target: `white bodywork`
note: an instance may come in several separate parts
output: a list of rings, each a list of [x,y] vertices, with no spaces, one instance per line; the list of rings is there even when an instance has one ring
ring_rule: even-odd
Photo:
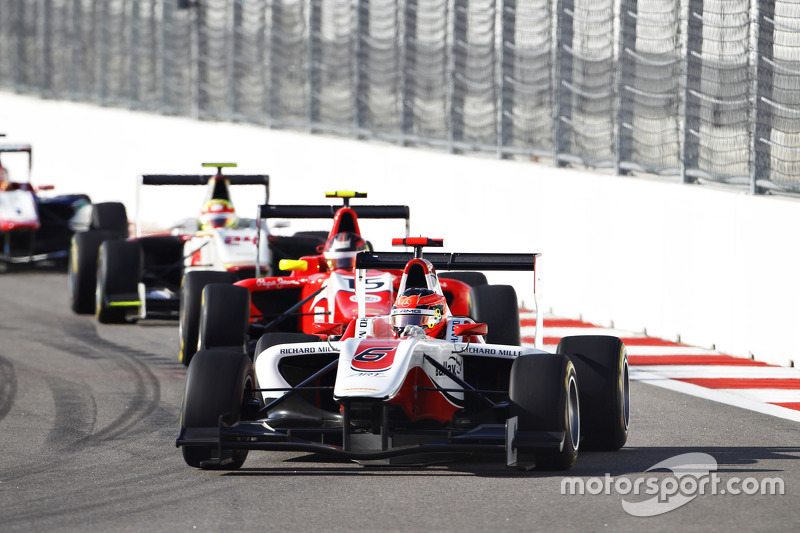
[[[4,228],[10,230],[16,227],[35,229],[39,227],[39,221],[34,197],[32,192],[27,190],[14,190],[3,192],[0,196],[0,220]]]
[[[451,319],[446,340],[407,338],[396,340],[376,333],[387,330],[386,317],[358,319],[355,338],[334,342],[318,342],[277,345],[255,355],[255,371],[258,387],[266,389],[278,389],[290,387],[277,370],[281,358],[301,355],[330,354],[339,354],[334,393],[335,398],[363,398],[386,399],[396,395],[412,367],[421,367],[435,385],[442,388],[457,389],[462,387],[426,360],[424,356],[429,356],[458,377],[463,378],[463,358],[484,357],[514,359],[522,355],[547,352],[533,348],[479,343],[464,343],[452,334],[455,323],[471,322],[471,319]],[[266,391],[261,393],[263,401],[267,404],[283,394],[275,391]],[[448,395],[456,401],[463,400],[463,392],[453,392]]]
[[[188,270],[212,270],[221,271],[234,269],[238,267],[252,267],[259,251],[257,245],[258,234],[255,228],[220,228],[211,230],[199,232],[194,235],[185,243],[184,248],[185,265]],[[270,259],[268,246],[263,246],[260,251],[259,262],[263,265],[268,265]],[[267,239],[266,231],[262,230],[262,238]]]

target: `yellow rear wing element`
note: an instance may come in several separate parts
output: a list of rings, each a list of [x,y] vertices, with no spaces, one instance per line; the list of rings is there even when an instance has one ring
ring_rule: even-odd
[[[326,198],[367,198],[367,192],[346,191],[332,191],[324,193]]]

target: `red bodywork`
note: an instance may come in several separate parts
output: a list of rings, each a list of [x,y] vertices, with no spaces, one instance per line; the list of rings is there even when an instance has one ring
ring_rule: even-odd
[[[322,322],[348,325],[358,314],[355,292],[355,280],[354,271],[341,269],[330,271],[323,254],[300,258],[308,264],[305,271],[295,271],[287,276],[252,278],[240,281],[235,284],[247,288],[250,293],[250,323],[266,325],[301,301],[308,300],[300,307],[269,330],[276,331],[316,333],[312,324]],[[367,291],[366,316],[380,316],[389,314],[395,299],[402,274],[401,270],[368,272],[366,286]],[[441,286],[453,315],[469,315],[469,286],[457,280],[441,279]],[[336,213],[329,237],[345,232],[361,235],[355,210],[343,206]]]

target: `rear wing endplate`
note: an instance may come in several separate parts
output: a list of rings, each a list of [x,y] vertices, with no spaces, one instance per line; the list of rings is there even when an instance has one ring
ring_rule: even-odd
[[[543,313],[540,301],[542,253],[517,254],[511,253],[426,253],[423,258],[430,261],[436,270],[516,271],[534,273],[534,288],[533,292],[536,317],[535,347],[541,350],[543,346]],[[366,271],[370,269],[379,270],[403,270],[408,262],[415,257],[413,252],[360,252],[356,257],[356,292],[359,309],[359,317],[366,316],[365,289]]]

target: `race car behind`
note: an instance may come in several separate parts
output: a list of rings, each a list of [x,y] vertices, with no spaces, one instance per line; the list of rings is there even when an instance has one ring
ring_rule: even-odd
[[[14,153],[22,154],[27,157],[27,180],[13,180],[9,170],[0,159],[0,264],[0,272],[26,266],[51,266],[62,268],[66,266],[70,240],[75,232],[88,230],[90,223],[90,198],[84,194],[71,194],[46,197],[39,193],[52,190],[52,186],[34,186],[30,181],[32,162],[32,147],[27,144],[0,144],[0,155]]]

